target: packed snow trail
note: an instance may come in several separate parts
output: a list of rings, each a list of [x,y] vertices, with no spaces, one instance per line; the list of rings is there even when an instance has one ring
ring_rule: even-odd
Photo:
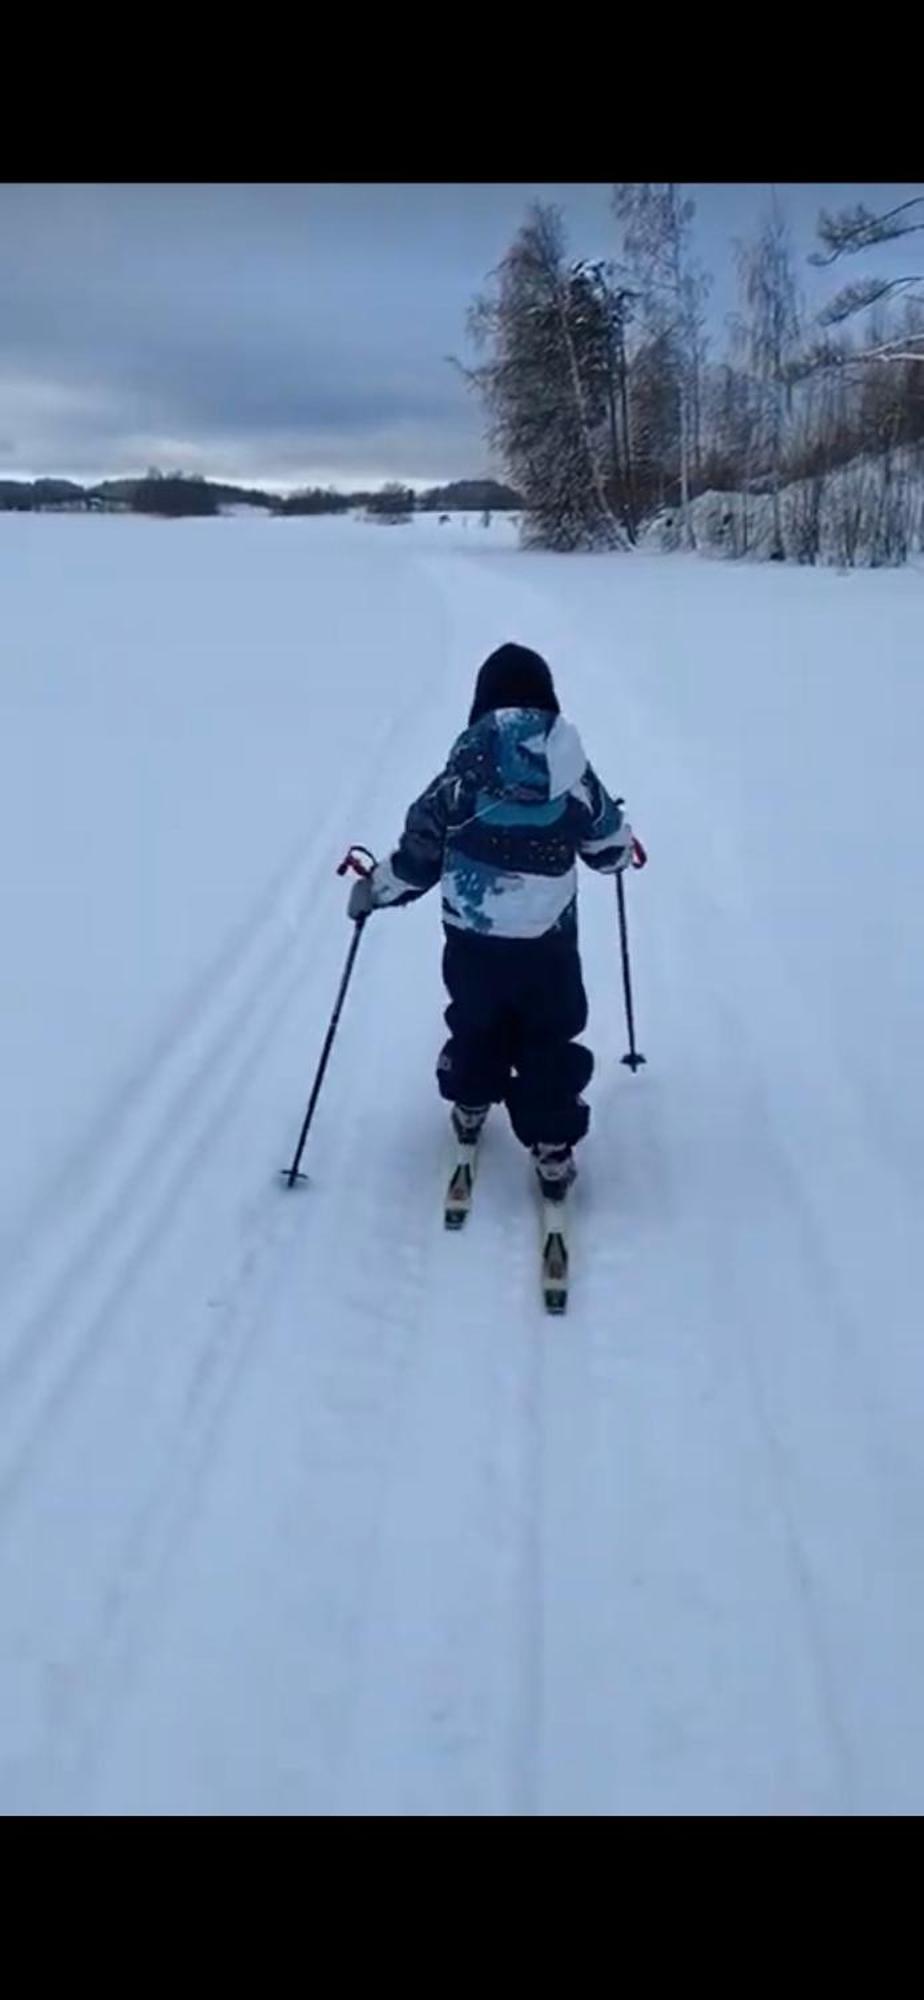
[[[882,882],[867,851],[855,770],[911,839],[921,810],[902,745],[924,719],[913,663],[924,592],[921,577],[833,578],[726,569],[679,559],[553,562],[415,528],[399,537],[356,525],[224,523],[127,545],[185,620],[194,586],[220,626],[201,704],[219,702],[219,751],[197,774],[208,822],[185,852],[161,893],[204,911],[215,812],[236,863],[251,848],[248,897],[220,879],[212,954],[181,955],[135,1046],[94,1050],[96,1108],[48,1042],[72,1116],[59,1166],[10,1204],[0,1352],[0,1807],[8,1812],[423,1813],[915,1812],[924,1804],[924,1482],[916,1237],[923,1147],[899,1088],[853,1031],[861,955],[851,896],[865,896],[878,926],[886,1032],[919,1111],[920,919],[903,848]],[[613,885],[582,877],[581,924],[597,1071],[573,1224],[574,1269],[567,1320],[547,1321],[538,1289],[538,1221],[528,1167],[498,1112],[488,1121],[472,1213],[459,1237],[442,1227],[449,1140],[432,1073],[443,1030],[436,898],[368,924],[305,1159],[310,1185],[290,1195],[273,1177],[290,1156],[350,936],[334,866],[350,838],[382,851],[461,724],[478,660],[507,636],[542,649],[603,777],[625,796],[653,857],[628,894],[642,1073],[626,1071]],[[269,592],[306,633],[303,689],[291,650],[284,688],[252,646]],[[865,712],[862,651],[877,635],[892,698]],[[92,1051],[93,964],[76,967],[72,1014]],[[185,657],[182,698],[204,758],[213,728],[196,714],[195,662]],[[235,793],[222,794],[221,747],[235,743]],[[249,765],[241,743],[256,716],[266,732]],[[232,606],[222,611],[218,582],[236,561]],[[165,729],[162,783],[176,775]]]

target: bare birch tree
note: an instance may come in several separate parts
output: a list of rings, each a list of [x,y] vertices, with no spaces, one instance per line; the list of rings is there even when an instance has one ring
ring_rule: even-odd
[[[705,354],[705,303],[710,281],[694,257],[690,232],[696,204],[682,197],[677,183],[617,183],[613,192],[613,208],[623,227],[623,257],[638,287],[642,320],[649,336],[670,334],[679,358],[678,387],[678,418],[681,507],[684,545],[695,546],[691,509],[691,476],[696,452],[701,395],[700,386]]]
[[[800,342],[801,318],[790,237],[785,220],[774,202],[753,240],[737,244],[736,251],[743,310],[735,325],[736,343],[759,390],[763,438],[772,483],[775,556],[783,553],[780,496],[787,425],[792,415],[794,387],[791,366]]]

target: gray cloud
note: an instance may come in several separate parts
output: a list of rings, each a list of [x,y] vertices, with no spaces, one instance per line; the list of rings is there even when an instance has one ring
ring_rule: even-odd
[[[158,462],[256,480],[436,478],[480,471],[488,464],[477,405],[445,357],[463,351],[466,307],[509,241],[532,198],[558,200],[565,212],[576,254],[613,254],[615,239],[603,185],[7,185],[0,188],[0,250],[4,279],[0,339],[0,469],[93,475]],[[711,307],[717,328],[733,302],[732,236],[747,229],[769,191],[761,186],[697,188],[701,251],[718,273]],[[782,188],[801,250],[809,249],[818,206],[859,198],[898,199],[911,189]]]

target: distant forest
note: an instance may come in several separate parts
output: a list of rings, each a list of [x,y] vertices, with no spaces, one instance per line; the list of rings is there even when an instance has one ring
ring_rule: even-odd
[[[511,488],[490,479],[456,481],[418,493],[392,481],[376,491],[343,492],[330,488],[308,488],[285,495],[212,481],[196,475],[151,470],[141,477],[108,480],[89,487],[69,480],[45,478],[32,481],[0,479],[0,511],[99,512],[127,512],[168,517],[213,516],[231,507],[252,507],[276,516],[335,514],[361,508],[384,517],[403,518],[415,511],[500,511],[518,509],[522,503]]]

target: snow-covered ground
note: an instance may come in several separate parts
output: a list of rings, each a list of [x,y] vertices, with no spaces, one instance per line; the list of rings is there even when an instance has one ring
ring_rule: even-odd
[[[0,1808],[8,1812],[793,1813],[919,1812],[924,1806],[924,1380],[918,1239],[924,1184],[924,900],[921,896],[924,576],[721,567],[679,557],[547,558],[516,553],[513,524],[426,520],[390,531],[353,520],[154,522],[25,516],[0,519],[0,931],[4,1142],[0,1170]],[[583,876],[582,930],[598,1066],[575,1214],[575,1281],[565,1322],[541,1315],[530,1172],[499,1115],[489,1128],[473,1217],[461,1238],[441,1229],[446,1121],[431,1078],[442,1034],[437,898],[369,924],[309,1147],[310,1188],[289,1196],[273,1178],[291,1152],[350,935],[335,864],[350,839],[384,850],[464,718],[476,664],[507,637],[543,649],[602,776],[625,796],[652,862],[629,886],[642,1073],[626,1071],[612,884]]]
[[[776,506],[771,493],[707,490],[692,499],[690,516],[695,544],[700,553],[734,559],[777,560],[781,551],[786,561],[842,568],[897,566],[909,560],[919,564],[924,556],[924,448],[920,445],[856,458],[836,469],[782,485]],[[645,548],[675,551],[683,546],[683,522],[678,506],[662,509],[641,525],[640,542]]]

